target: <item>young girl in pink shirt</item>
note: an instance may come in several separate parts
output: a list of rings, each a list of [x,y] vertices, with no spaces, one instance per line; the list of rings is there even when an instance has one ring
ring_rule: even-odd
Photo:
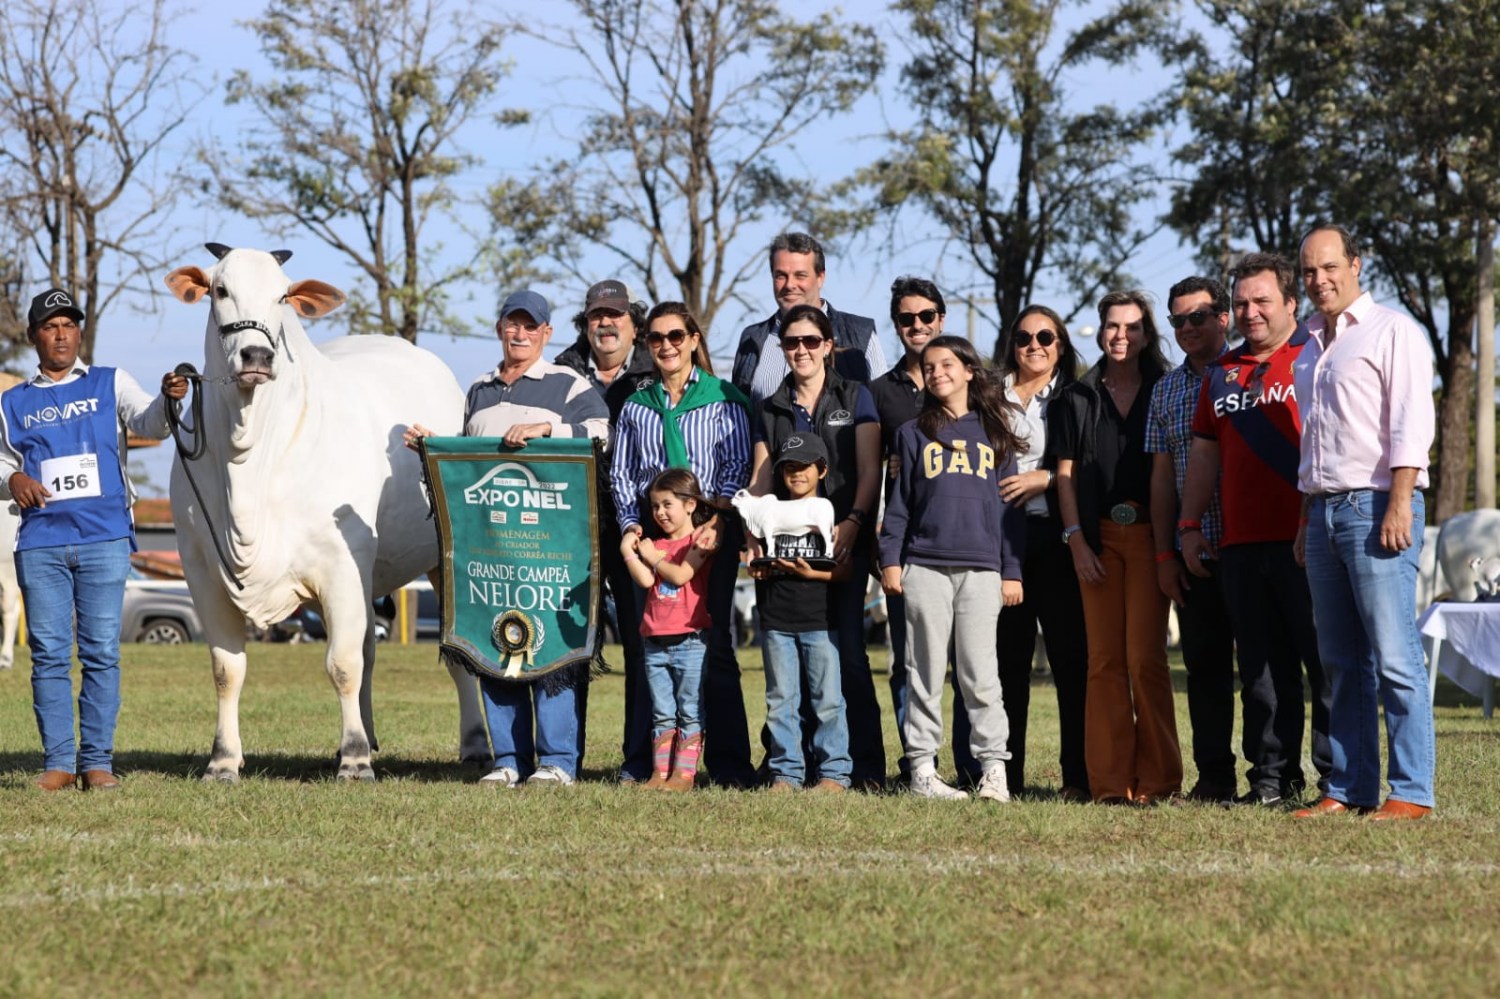
[[[712,509],[692,471],[674,468],[657,475],[647,491],[651,515],[665,537],[653,541],[627,531],[620,547],[632,579],[646,590],[642,628],[646,673],[652,703],[654,773],[645,785],[650,790],[689,791],[694,785],[703,739],[699,709],[702,670],[706,647],[704,631],[710,626],[707,593],[712,553],[695,543],[695,529],[712,516]]]

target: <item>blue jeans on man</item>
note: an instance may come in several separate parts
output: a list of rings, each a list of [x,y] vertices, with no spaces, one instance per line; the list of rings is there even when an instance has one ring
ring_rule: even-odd
[[[1404,551],[1390,553],[1380,543],[1380,529],[1389,501],[1389,493],[1360,490],[1315,497],[1310,507],[1305,559],[1322,664],[1333,689],[1329,723],[1332,760],[1326,795],[1351,807],[1374,807],[1380,804],[1379,708],[1384,707],[1389,760],[1387,777],[1392,799],[1428,808],[1434,805],[1435,736],[1426,669],[1416,627],[1415,588],[1423,537],[1424,501],[1420,491],[1412,497],[1412,545]]]
[[[17,573],[27,609],[27,637],[31,652],[34,709],[44,753],[44,769],[78,773],[93,770],[112,772],[114,737],[121,700],[119,643],[124,589],[129,568],[130,538],[23,550],[15,553]],[[83,669],[78,699],[78,734],[75,740],[72,677],[75,619],[78,657]]]
[[[767,720],[770,757],[768,764],[772,781],[800,786],[806,781],[807,767],[803,749],[801,697],[805,675],[811,713],[817,720],[811,734],[812,751],[819,779],[832,780],[847,788],[851,782],[852,768],[839,651],[835,639],[827,630],[798,633],[767,631],[761,637],[766,676]]]
[[[493,767],[514,769],[524,781],[538,766],[556,766],[570,777],[577,778],[582,726],[581,698],[573,687],[564,687],[550,693],[542,682],[518,683],[482,676],[480,686],[495,758]]]

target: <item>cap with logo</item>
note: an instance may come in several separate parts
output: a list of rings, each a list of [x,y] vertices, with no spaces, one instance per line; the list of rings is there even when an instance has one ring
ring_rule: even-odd
[[[789,436],[777,449],[774,467],[778,469],[784,464],[793,463],[810,465],[820,462],[826,467],[829,462],[828,452],[822,439],[814,434],[800,433]]]
[[[72,298],[67,292],[59,288],[51,288],[34,297],[31,303],[28,315],[29,328],[34,329],[55,316],[64,315],[80,323],[84,318],[84,312],[77,307]]]
[[[607,309],[622,313],[629,312],[630,300],[628,288],[622,282],[610,279],[596,283],[587,291],[584,310],[586,314],[598,309]]]
[[[525,312],[540,325],[550,323],[550,307],[545,298],[530,289],[510,293],[501,306],[499,318],[503,320],[515,312]]]

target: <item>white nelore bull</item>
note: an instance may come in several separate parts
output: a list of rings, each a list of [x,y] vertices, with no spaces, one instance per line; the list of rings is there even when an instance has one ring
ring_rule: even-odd
[[[753,497],[748,490],[740,489],[732,498],[732,504],[743,520],[747,533],[766,542],[769,547],[774,536],[782,534],[800,536],[816,531],[824,541],[824,550],[829,553],[833,551],[834,510],[831,502],[825,498],[813,497],[796,500],[781,500],[772,495]]]
[[[344,302],[343,292],[318,280],[289,281],[280,265],[291,255],[207,244],[219,262],[211,268],[182,267],[169,273],[165,283],[182,302],[209,301],[201,426],[196,429],[207,448],[201,458],[186,463],[179,453],[171,474],[171,498],[185,573],[210,646],[219,707],[216,736],[205,780],[236,781],[244,763],[237,711],[246,668],[245,620],[264,628],[284,619],[306,600],[321,606],[328,633],[327,671],[340,700],[342,725],[338,775],[342,779],[374,779],[370,756],[376,744],[370,700],[375,641],[371,602],[438,565],[438,546],[416,454],[403,446],[402,428],[419,421],[440,434],[460,433],[464,395],[451,372],[437,357],[396,337],[343,337],[315,348],[298,318],[323,316]],[[461,754],[466,758],[490,758],[474,680],[454,667],[461,708]],[[195,478],[202,506],[187,475]]]

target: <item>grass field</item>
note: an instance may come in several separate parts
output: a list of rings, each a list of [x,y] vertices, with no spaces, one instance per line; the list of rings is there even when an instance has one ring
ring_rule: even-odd
[[[375,694],[382,747],[379,784],[349,787],[331,780],[338,712],[315,645],[254,648],[243,705],[248,780],[233,788],[201,784],[216,710],[205,648],[128,647],[117,762],[126,787],[113,795],[41,794],[29,785],[40,764],[24,657],[0,682],[0,996],[785,995],[1496,995],[1500,975],[1500,734],[1454,687],[1439,690],[1439,813],[1427,823],[1382,826],[1353,819],[1302,823],[1263,809],[1165,808],[1141,811],[1063,804],[1045,795],[1009,805],[932,802],[901,795],[788,796],[712,791],[669,797],[616,788],[622,683],[616,672],[591,691],[586,782],[566,791],[485,792],[456,762],[456,707],[432,646],[385,648]],[[1056,787],[1055,705],[1049,687],[1034,694],[1029,783]],[[753,725],[764,708],[754,651],[742,656]],[[1189,733],[1178,672],[1179,730]]]

